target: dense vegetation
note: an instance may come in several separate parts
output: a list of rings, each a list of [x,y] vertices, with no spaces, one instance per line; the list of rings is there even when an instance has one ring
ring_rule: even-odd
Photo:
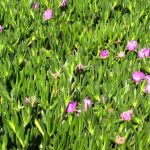
[[[150,50],[150,2],[147,0],[72,0],[65,1],[57,0],[41,0],[37,2],[30,0],[1,0],[0,3],[0,150],[13,149],[25,149],[32,150],[36,149],[65,150],[100,150],[125,149],[148,150],[150,145]]]

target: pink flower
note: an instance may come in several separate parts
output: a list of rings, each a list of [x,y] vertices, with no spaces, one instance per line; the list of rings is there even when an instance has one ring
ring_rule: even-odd
[[[138,45],[137,41],[132,40],[128,42],[127,47],[127,48],[129,51],[133,51],[137,49]]]
[[[48,9],[44,12],[44,16],[43,14],[44,18],[44,20],[48,20],[52,18],[53,17],[53,13],[52,10]]]
[[[145,88],[145,90],[149,95],[150,93],[150,84],[148,83]]]
[[[146,79],[149,85],[150,83],[150,75],[146,75],[145,77],[145,81]]]
[[[125,57],[125,52],[124,51],[119,53],[118,52],[118,57],[121,58]]]
[[[91,100],[87,98],[84,98],[84,110],[86,111],[89,106],[92,106]]]
[[[3,30],[3,28],[0,24],[0,32],[4,31]]]
[[[37,3],[33,3],[33,9],[36,10],[38,8],[38,4]]]
[[[138,52],[138,57],[141,58],[146,58],[150,56],[150,49],[144,48],[139,51]]]
[[[61,7],[66,7],[67,5],[67,0],[62,0]]]
[[[102,50],[100,53],[100,58],[104,59],[108,57],[109,55],[109,51],[107,50]]]
[[[133,110],[132,109],[127,111],[126,111],[120,114],[121,119],[125,121],[130,121],[132,118]]]
[[[71,101],[73,102],[69,102],[67,107],[66,110],[67,113],[74,112],[76,108],[77,104],[77,102],[75,101]]]
[[[136,71],[132,74],[132,78],[133,80],[136,84],[141,83],[139,82],[145,78],[145,77],[144,73],[140,71]]]

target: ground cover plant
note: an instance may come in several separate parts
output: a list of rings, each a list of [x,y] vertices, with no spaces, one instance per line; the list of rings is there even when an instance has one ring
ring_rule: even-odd
[[[65,150],[98,150],[125,149],[147,150],[150,149],[150,49],[150,2],[147,0],[59,0],[42,0],[38,1],[28,0],[1,0],[0,3],[0,149],[4,150],[9,149],[25,149],[32,150],[36,149]]]

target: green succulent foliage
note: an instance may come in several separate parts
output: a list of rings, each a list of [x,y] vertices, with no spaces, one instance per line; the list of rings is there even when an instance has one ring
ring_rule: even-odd
[[[24,149],[77,150],[93,150],[100,149],[104,150],[115,149],[141,149],[148,150],[150,143],[150,99],[148,94],[143,91],[147,83],[144,81],[136,86],[132,80],[132,73],[137,70],[143,71],[146,75],[150,73],[150,62],[149,58],[141,59],[137,59],[137,53],[141,48],[150,46],[149,25],[150,2],[146,0],[136,0],[132,1],[128,0],[82,0],[68,1],[67,7],[61,8],[61,0],[56,1],[52,0],[49,1],[45,0],[38,1],[38,8],[34,11],[33,6],[34,0],[11,1],[7,0],[2,0],[0,3],[0,25],[3,25],[3,30],[0,34],[0,149],[4,150],[9,149]],[[78,117],[76,113],[66,113],[67,103],[74,100],[78,102],[77,109],[82,109]],[[129,122],[125,122],[120,119],[120,114],[124,111],[133,108],[133,119]],[[133,39],[139,42],[137,51],[133,52],[128,52],[126,46],[128,41]],[[88,111],[84,111],[83,101],[84,97],[89,97],[94,104],[94,107],[88,107]],[[43,18],[43,12],[48,8],[53,10],[53,19],[45,21]],[[103,49],[108,49],[110,53],[108,59],[100,59],[99,52]],[[115,141],[118,135],[125,137],[125,143],[121,145],[117,145]],[[120,51],[125,51],[125,58],[120,59],[116,56]],[[84,71],[80,73],[77,69],[78,64],[84,64]],[[29,101],[25,101],[28,96]]]

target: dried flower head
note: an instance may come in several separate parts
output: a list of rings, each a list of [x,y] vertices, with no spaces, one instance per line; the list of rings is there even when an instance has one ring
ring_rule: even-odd
[[[57,73],[52,73],[53,78],[55,79],[60,78],[60,73],[56,72]]]
[[[118,58],[124,58],[125,56],[125,52],[123,51],[119,53],[118,54]]]
[[[83,73],[84,71],[84,65],[80,64],[79,63],[76,67],[76,71],[79,73]]]
[[[125,143],[125,137],[117,136],[115,142],[116,144],[121,145]]]
[[[111,113],[114,111],[113,108],[108,108],[108,112]]]

